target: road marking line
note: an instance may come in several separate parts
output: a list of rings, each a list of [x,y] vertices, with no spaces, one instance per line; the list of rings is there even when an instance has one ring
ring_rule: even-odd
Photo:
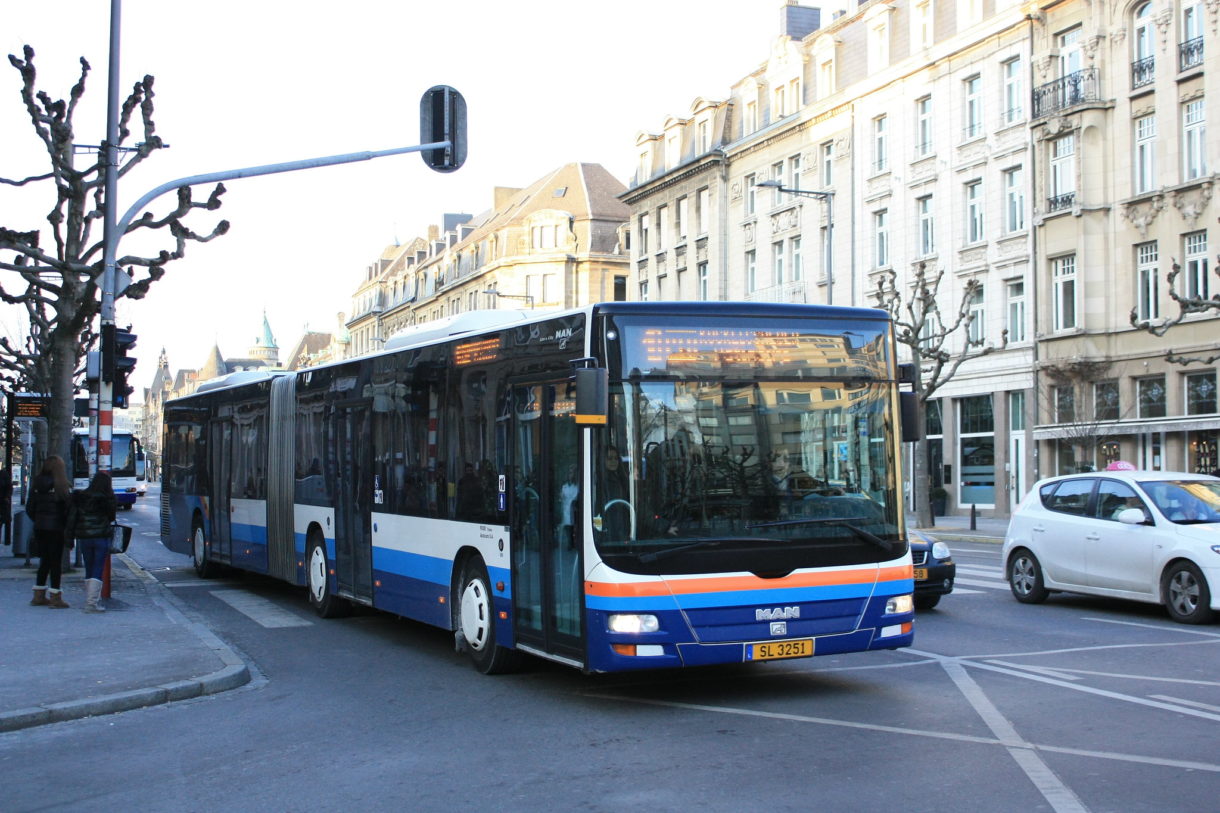
[[[956,582],[952,591],[954,595],[961,594],[981,594],[987,591],[964,588],[958,587]]]
[[[265,628],[279,628],[311,626],[312,622],[280,608],[271,601],[240,590],[214,590],[210,593],[234,608]]]
[[[1023,664],[994,660],[990,660],[986,662],[1017,669],[1021,669],[1053,677],[1064,680],[1080,680],[1082,678],[1063,673],[1071,670],[1060,670],[1053,668]]]
[[[997,567],[965,566],[958,564],[956,570],[957,573],[965,573],[969,575],[1002,577],[1004,572],[1003,568]]]
[[[1004,590],[1008,589],[1008,584],[1004,581],[988,581],[980,579],[960,578],[955,578],[955,584],[964,584],[976,587],[984,587],[992,589],[1000,589]]]
[[[194,588],[198,587],[211,588],[218,588],[218,582],[214,581],[190,580],[192,581],[165,581],[161,582],[163,587],[170,588]],[[233,585],[231,589],[237,589],[237,585]]]
[[[1211,705],[1199,702],[1177,698],[1171,696],[1157,695],[1153,695],[1152,698],[1212,711],[1220,712],[1220,706]]]
[[[1176,624],[1168,624],[1163,625],[1132,622],[1096,617],[1083,617],[1083,620],[1120,625],[1153,629],[1159,631],[1172,631],[1211,638],[1220,639],[1220,634],[1205,631]]]

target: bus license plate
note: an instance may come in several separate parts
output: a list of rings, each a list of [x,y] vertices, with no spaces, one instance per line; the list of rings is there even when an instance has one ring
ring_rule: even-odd
[[[927,568],[913,568],[914,572],[913,576],[914,580],[919,581],[927,580],[928,576],[928,572]]]
[[[792,640],[761,643],[750,645],[747,660],[767,660],[791,658],[809,657],[814,654],[814,644],[813,639],[802,639],[798,640]]]

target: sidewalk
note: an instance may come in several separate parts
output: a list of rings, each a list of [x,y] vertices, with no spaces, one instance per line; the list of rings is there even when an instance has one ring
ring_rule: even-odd
[[[63,575],[63,593],[70,610],[29,606],[36,574],[37,557],[27,569],[24,557],[12,557],[12,547],[0,548],[0,732],[165,703],[232,689],[250,682],[251,674],[244,660],[205,627],[185,616],[171,593],[125,554],[111,556],[111,598],[101,600],[108,611],[102,614],[84,614],[83,567]]]
[[[935,517],[933,527],[919,528],[915,515],[907,515],[907,527],[918,529],[947,542],[958,541],[986,542],[1002,544],[1010,519],[977,517],[974,529],[971,529],[971,521],[969,516],[949,516]]]

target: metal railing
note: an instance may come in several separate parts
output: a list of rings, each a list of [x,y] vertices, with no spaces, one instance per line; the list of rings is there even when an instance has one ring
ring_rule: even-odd
[[[1040,86],[1034,90],[1032,98],[1033,118],[1041,118],[1083,103],[1100,101],[1097,68],[1087,68]]]
[[[1185,70],[1202,64],[1204,53],[1204,38],[1200,36],[1184,42],[1179,45],[1179,58],[1180,70]]]
[[[1075,202],[1075,192],[1070,192],[1048,198],[1047,201],[1047,209],[1048,213],[1052,213],[1073,207]]]
[[[1131,70],[1131,78],[1132,88],[1135,89],[1149,84],[1153,82],[1155,78],[1155,57],[1147,57],[1132,63]]]

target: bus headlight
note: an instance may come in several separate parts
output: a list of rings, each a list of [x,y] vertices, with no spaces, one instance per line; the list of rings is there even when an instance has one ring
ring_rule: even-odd
[[[913,596],[908,594],[888,598],[885,609],[885,614],[900,614],[913,612]]]
[[[611,614],[608,619],[608,624],[610,631],[620,633],[650,633],[659,631],[659,622],[656,616],[651,614]]]

